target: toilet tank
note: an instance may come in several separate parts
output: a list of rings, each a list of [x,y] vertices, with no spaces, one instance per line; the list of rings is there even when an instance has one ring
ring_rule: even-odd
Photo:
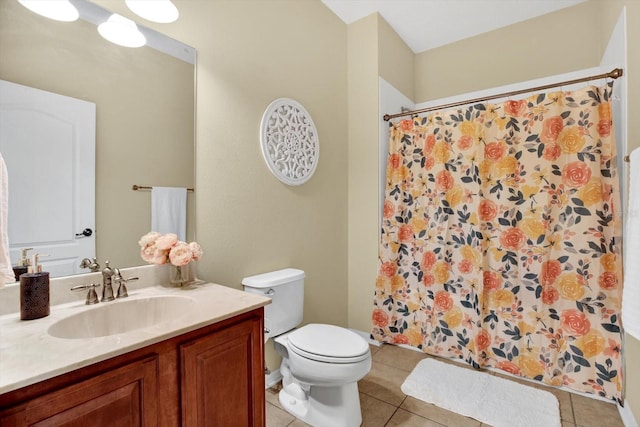
[[[304,283],[305,273],[301,270],[289,268],[243,278],[242,283],[246,292],[258,294],[271,298],[272,302],[264,307],[265,313],[265,338],[278,336],[293,329],[303,321]]]

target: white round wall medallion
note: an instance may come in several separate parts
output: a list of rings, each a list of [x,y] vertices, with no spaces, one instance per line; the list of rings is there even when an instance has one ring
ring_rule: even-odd
[[[261,120],[260,137],[261,150],[266,163],[273,174],[282,182],[289,185],[300,185],[309,180],[316,170],[319,158],[319,142],[317,130],[310,115],[302,105],[294,100],[286,98],[280,98],[273,101],[266,109]]]

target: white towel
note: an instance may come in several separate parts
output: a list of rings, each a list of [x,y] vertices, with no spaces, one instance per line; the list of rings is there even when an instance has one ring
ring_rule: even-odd
[[[155,231],[161,233],[175,233],[180,241],[186,241],[186,227],[187,189],[180,187],[152,187],[152,194],[151,231]]]
[[[8,176],[5,162],[0,152],[0,288],[4,286],[5,283],[11,283],[15,282],[15,279],[10,258],[8,234]]]
[[[630,172],[628,208],[625,241],[625,271],[622,304],[622,322],[625,332],[640,340],[640,262],[637,261],[640,257],[640,149],[636,148],[630,155],[629,168]]]

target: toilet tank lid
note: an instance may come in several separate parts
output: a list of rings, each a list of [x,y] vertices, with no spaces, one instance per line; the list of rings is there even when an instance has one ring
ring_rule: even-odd
[[[244,278],[241,283],[246,286],[256,288],[264,288],[276,286],[286,283],[305,278],[305,272],[298,269],[288,268],[281,270],[265,273]]]

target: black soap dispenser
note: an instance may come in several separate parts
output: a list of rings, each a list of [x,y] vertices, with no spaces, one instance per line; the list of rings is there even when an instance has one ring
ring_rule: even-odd
[[[32,261],[27,273],[20,276],[20,316],[21,320],[32,320],[48,316],[50,313],[49,273],[42,271],[42,267],[38,263],[40,256],[46,256],[48,255],[33,254]]]
[[[17,263],[13,268],[13,270],[16,282],[19,281],[19,277],[23,274],[28,273],[29,260],[27,257],[27,251],[34,249],[32,248],[23,248],[19,251],[21,251],[21,255],[20,259]]]

